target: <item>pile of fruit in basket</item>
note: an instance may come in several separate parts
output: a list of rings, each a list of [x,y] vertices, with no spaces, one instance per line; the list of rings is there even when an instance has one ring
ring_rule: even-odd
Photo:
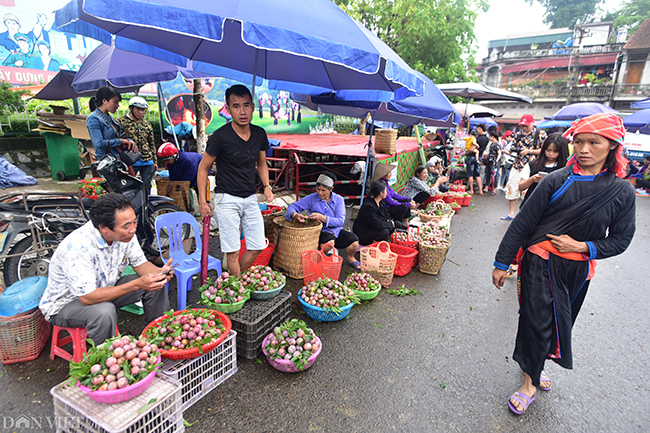
[[[165,313],[166,317],[146,330],[146,337],[159,346],[161,350],[169,350],[173,351],[196,348],[201,352],[204,345],[215,341],[226,332],[226,328],[219,318],[217,314],[210,310],[184,310],[174,313],[173,310]]]
[[[441,216],[448,215],[452,208],[452,204],[447,204],[442,200],[438,200],[429,204],[427,207],[422,213],[434,216]]]
[[[433,247],[443,247],[449,245],[449,241],[446,230],[440,228],[436,222],[431,222],[425,223],[420,227],[419,236],[420,234],[420,244],[423,245]]]
[[[246,287],[242,286],[238,277],[229,275],[227,272],[223,272],[216,280],[209,278],[205,281],[207,282],[197,289],[202,292],[202,298],[206,301],[216,304],[232,304],[243,301],[248,298],[250,290]]]
[[[322,278],[311,282],[300,290],[300,296],[303,301],[308,304],[315,307],[321,308],[329,312],[340,313],[342,308],[352,303],[359,303],[359,299],[351,289],[339,281],[328,278]]]
[[[78,382],[94,391],[111,391],[125,388],[138,382],[146,377],[160,366],[160,353],[157,345],[144,338],[138,339],[132,336],[120,336],[107,340],[99,346],[91,346],[80,363],[70,362],[70,382]]]
[[[269,266],[257,265],[258,266],[253,266],[240,275],[241,286],[252,291],[268,291],[278,289],[285,285],[286,281],[286,277],[280,273],[272,270]]]
[[[348,276],[346,280],[346,285],[354,291],[369,292],[375,291],[381,289],[381,284],[368,273],[353,273]]]
[[[304,321],[296,319],[291,319],[277,327],[275,327],[272,333],[265,339],[266,343],[264,347],[264,351],[269,358],[290,361],[295,364],[296,369],[301,370],[305,369],[308,365],[307,361],[313,354],[317,353],[320,347],[313,330],[307,326]]]

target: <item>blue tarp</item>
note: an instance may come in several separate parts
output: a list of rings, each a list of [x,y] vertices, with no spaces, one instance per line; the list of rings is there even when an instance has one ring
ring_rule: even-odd
[[[22,170],[18,168],[2,157],[0,157],[0,188],[6,188],[11,187],[33,185],[37,183],[37,180],[33,177],[28,175]]]

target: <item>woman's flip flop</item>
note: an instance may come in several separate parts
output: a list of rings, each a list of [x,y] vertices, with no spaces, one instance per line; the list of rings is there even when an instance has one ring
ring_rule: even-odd
[[[515,392],[508,400],[509,407],[512,412],[518,415],[522,415],[535,400],[536,398],[536,394],[530,397],[525,394],[519,392]],[[514,405],[512,404],[511,399],[513,399],[520,403],[523,407],[522,411],[518,411]]]
[[[546,375],[544,371],[542,371],[540,375],[540,384],[539,389],[543,390],[544,391],[548,391],[551,389],[551,385],[550,385],[547,387],[543,387],[541,386],[541,382],[547,382],[551,383],[552,382],[550,378]]]
[[[360,269],[360,261],[355,261],[353,262],[348,262],[348,264],[352,267],[356,269]]]

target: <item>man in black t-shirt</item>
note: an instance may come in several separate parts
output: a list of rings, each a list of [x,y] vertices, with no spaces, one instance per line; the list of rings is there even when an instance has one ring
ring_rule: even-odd
[[[242,269],[247,269],[265,247],[264,224],[257,200],[255,182],[255,171],[256,165],[263,187],[267,202],[271,202],[274,197],[269,181],[268,167],[266,161],[266,150],[270,148],[265,130],[250,123],[254,112],[254,106],[250,91],[244,85],[235,85],[226,90],[226,102],[228,111],[232,117],[232,121],[217,130],[209,137],[206,149],[198,169],[197,178],[199,197],[199,208],[202,217],[212,214],[206,195],[207,177],[211,166],[216,160],[218,180],[215,190],[215,212],[220,232],[221,249],[226,254],[228,270],[232,275],[239,275]],[[247,250],[240,263],[239,259],[240,243],[240,234],[243,229]]]

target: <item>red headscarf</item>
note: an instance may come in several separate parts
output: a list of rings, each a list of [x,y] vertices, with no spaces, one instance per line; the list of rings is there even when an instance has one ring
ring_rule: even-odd
[[[624,178],[626,174],[625,171],[628,161],[623,155],[623,149],[625,130],[622,119],[611,113],[600,113],[576,120],[564,134],[565,137],[572,139],[575,135],[583,133],[589,133],[599,135],[611,140],[619,144],[616,153],[616,159],[615,168],[617,176]],[[579,166],[574,152],[574,154],[566,164],[569,165]]]

